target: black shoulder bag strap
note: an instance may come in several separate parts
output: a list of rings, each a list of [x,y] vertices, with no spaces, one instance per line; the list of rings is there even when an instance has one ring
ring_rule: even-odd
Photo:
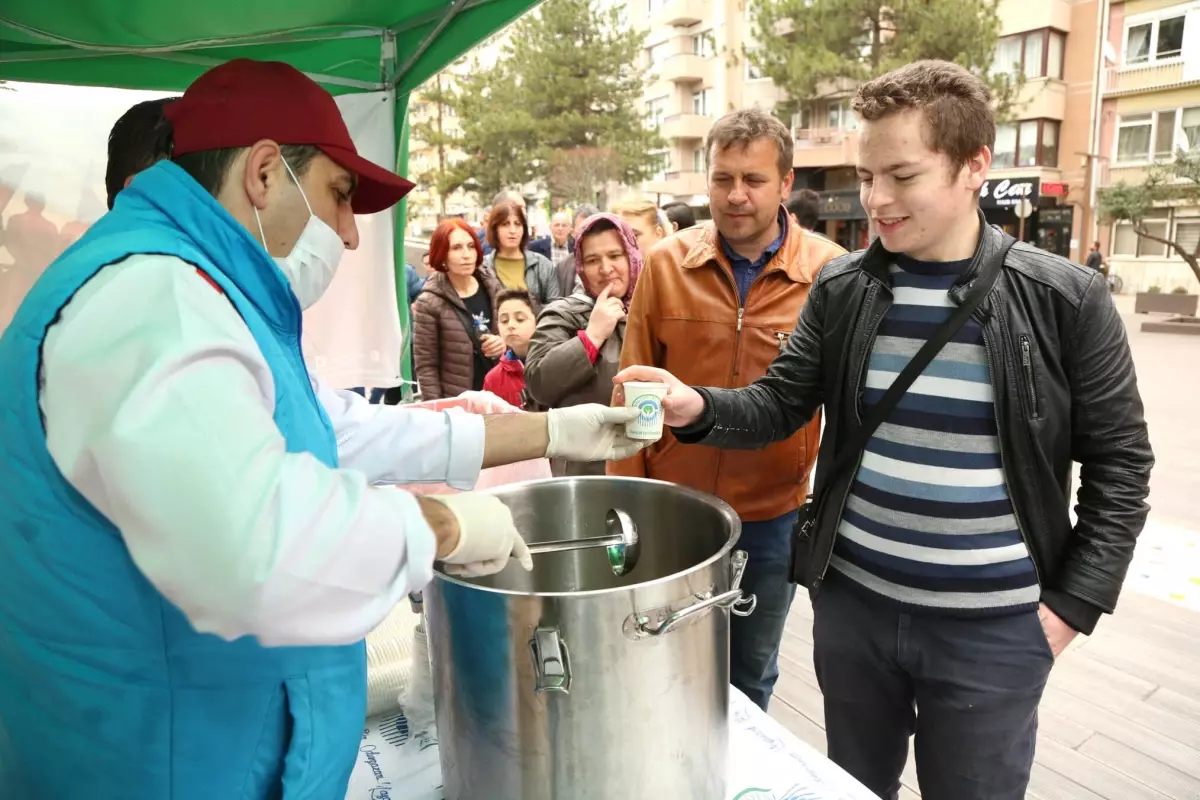
[[[808,545],[828,488],[836,484],[839,476],[856,465],[873,433],[892,411],[915,380],[951,339],[965,324],[992,288],[1003,267],[1004,260],[1017,239],[1005,233],[1000,249],[982,269],[964,300],[910,360],[873,407],[852,439],[840,448],[831,468],[826,474],[821,495],[811,494],[801,508],[791,550],[791,580],[795,583],[805,583],[805,576],[801,573],[805,565],[802,552]]]

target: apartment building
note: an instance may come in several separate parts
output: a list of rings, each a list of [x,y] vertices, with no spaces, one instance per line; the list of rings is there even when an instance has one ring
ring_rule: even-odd
[[[630,0],[627,6],[629,22],[648,31],[644,54],[649,71],[644,97],[646,111],[653,122],[658,124],[669,146],[661,152],[662,170],[642,187],[644,192],[662,203],[679,199],[699,208],[707,207],[705,139],[714,121],[729,110],[746,107],[772,108],[777,95],[772,83],[755,74],[743,55],[743,47],[749,40],[751,29],[748,3],[743,0]]]
[[[1019,72],[1025,79],[1014,120],[999,127],[994,167],[980,201],[988,219],[1051,251],[1081,259],[1088,246],[1078,232],[1087,224],[1093,187],[1087,177],[1097,97],[1096,77],[1102,39],[1105,0],[1003,0],[1000,5],[1002,36],[997,45],[997,68]],[[706,202],[704,139],[714,119],[729,109],[744,107],[772,108],[780,89],[756,74],[743,55],[745,46],[753,46],[749,4],[736,0],[631,0],[631,20],[649,30],[645,57],[652,74],[645,93],[646,108],[669,142],[661,173],[642,187],[661,201],[679,198],[699,207]],[[826,234],[852,250],[867,245],[867,215],[859,200],[855,164],[858,142],[858,121],[849,105],[855,86],[849,82],[821,87],[818,99],[804,104],[793,120],[795,186],[815,189],[822,195],[822,225]]]
[[[1109,186],[1122,181],[1135,184],[1144,179],[1148,166],[1157,161],[1172,159],[1178,150],[1200,150],[1200,1],[1130,0],[1111,3],[1107,21],[1098,136],[1099,186]],[[1167,292],[1181,286],[1195,290],[1194,278],[1185,263],[1162,244],[1136,235],[1128,222],[1101,226],[1099,237],[1113,272],[1120,275],[1127,291],[1144,291],[1155,285]],[[1193,248],[1200,237],[1200,207],[1189,205],[1162,206],[1145,223],[1150,232]]]

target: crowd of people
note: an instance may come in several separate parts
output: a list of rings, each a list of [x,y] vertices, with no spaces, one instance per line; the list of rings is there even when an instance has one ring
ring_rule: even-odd
[[[1097,272],[1018,242],[984,221],[978,205],[996,135],[990,93],[982,80],[950,62],[913,63],[863,83],[852,102],[861,124],[857,169],[875,240],[854,254],[815,232],[820,196],[793,188],[793,137],[785,124],[762,110],[731,110],[706,137],[709,221],[678,202],[661,208],[638,197],[553,215],[549,236],[532,241],[522,197],[501,192],[481,226],[444,219],[431,236],[427,277],[412,306],[415,373],[427,400],[484,388],[531,412],[486,418],[375,405],[309,378],[299,346],[300,313],[326,289],[344,249],[357,246],[355,215],[390,208],[412,184],[358,156],[331,96],[289,66],[236,60],[213,69],[121,143],[136,155],[118,175],[114,208],[46,271],[0,339],[0,456],[12,470],[0,487],[0,610],[9,647],[0,663],[0,765],[0,795],[64,795],[83,775],[103,797],[278,797],[296,758],[305,760],[311,796],[341,797],[355,756],[365,706],[364,637],[402,597],[430,581],[436,559],[450,575],[481,576],[533,561],[509,510],[486,493],[420,498],[388,486],[433,480],[470,490],[481,468],[547,457],[556,475],[612,474],[669,481],[720,496],[742,520],[738,547],[750,555],[740,587],[758,599],[752,615],[732,618],[729,681],[765,710],[773,693],[785,623],[798,585],[814,600],[813,663],[823,695],[829,757],[882,799],[895,800],[912,735],[923,797],[960,800],[1023,799],[1033,761],[1038,705],[1056,656],[1114,608],[1145,517],[1152,454],[1124,327]],[[651,444],[624,435],[623,384],[632,380],[666,383],[664,436]],[[104,722],[104,737],[73,735],[79,719]],[[1068,511],[1073,461],[1081,464],[1075,520]]]

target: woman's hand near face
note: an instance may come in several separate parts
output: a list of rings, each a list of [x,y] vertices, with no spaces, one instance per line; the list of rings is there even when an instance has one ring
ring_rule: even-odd
[[[610,296],[609,288],[606,286],[596,299],[595,305],[590,315],[586,330],[586,334],[593,344],[599,347],[612,335],[619,321],[626,317],[626,312],[620,298]]]

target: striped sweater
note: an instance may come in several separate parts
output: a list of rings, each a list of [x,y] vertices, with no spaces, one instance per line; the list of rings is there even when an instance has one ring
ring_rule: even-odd
[[[914,612],[980,616],[1007,614],[1036,607],[1040,594],[1035,568],[1018,529],[1003,475],[987,355],[979,325],[971,318],[929,364],[869,440],[840,521],[831,566],[860,587]],[[864,411],[879,400],[897,375],[955,308],[947,293],[970,261],[929,263],[898,256],[890,271],[894,302],[882,321],[871,352],[862,397]]]

